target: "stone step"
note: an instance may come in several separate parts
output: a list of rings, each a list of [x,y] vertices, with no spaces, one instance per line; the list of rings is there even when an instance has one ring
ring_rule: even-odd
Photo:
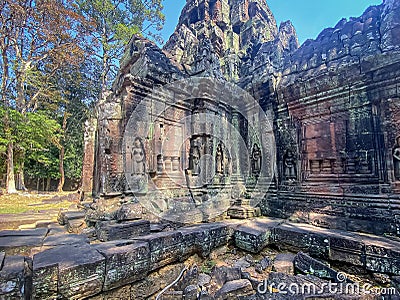
[[[146,220],[140,220],[138,221],[130,221],[118,223],[114,222],[98,222],[96,226],[96,232],[97,236],[100,241],[125,240],[136,238],[136,237],[149,234],[151,230],[150,229],[150,222]]]
[[[66,225],[68,221],[69,220],[80,219],[84,219],[85,217],[85,211],[60,211],[58,217],[58,221],[60,225]]]
[[[8,255],[28,255],[33,248],[42,246],[43,241],[46,236],[48,232],[48,228],[37,228],[39,229],[13,230],[0,231],[0,251],[4,251]]]
[[[246,219],[253,218],[257,215],[256,210],[256,209],[248,205],[246,206],[233,206],[229,208],[227,213],[230,218],[239,219]]]
[[[25,224],[18,226],[18,229],[21,230],[28,229],[45,228],[52,224],[58,224],[56,218],[52,219],[44,220],[37,221],[33,223]]]

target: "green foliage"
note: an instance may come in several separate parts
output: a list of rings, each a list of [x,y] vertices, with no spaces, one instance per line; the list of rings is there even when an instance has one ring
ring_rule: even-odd
[[[61,129],[60,125],[45,112],[41,111],[34,112],[30,112],[23,114],[14,109],[6,108],[0,106],[0,118],[4,119],[7,115],[9,126],[5,126],[4,122],[0,124],[0,154],[5,155],[8,143],[14,143],[15,160],[17,169],[21,164],[20,157],[29,161],[33,159],[43,166],[47,173],[54,173],[54,168],[50,168],[52,157],[48,155],[50,149],[55,148],[56,152],[60,145]],[[34,170],[29,169],[30,175],[35,174]]]
[[[140,34],[156,40],[161,41],[161,37],[156,32],[163,27],[165,17],[162,13],[162,0],[77,0],[79,10],[83,13],[85,17],[92,20],[96,29],[92,31],[92,36],[97,43],[93,44],[92,51],[93,55],[97,57],[97,62],[101,67],[101,74],[98,75],[102,85],[103,90],[110,85],[111,80],[115,77],[122,54],[131,37],[135,34]]]
[[[206,261],[205,261],[201,267],[201,269],[202,273],[209,274],[211,274],[212,270],[216,265],[216,262],[213,260],[208,260]]]
[[[14,109],[7,109],[0,105],[0,118],[4,119],[7,112],[10,127],[6,128],[3,122],[0,125],[0,153],[5,152],[7,144],[11,142],[17,144],[19,150],[36,150],[40,151],[52,144],[59,145],[60,132],[60,126],[56,121],[50,118],[46,113],[41,111],[35,112],[30,112],[23,114]]]
[[[80,179],[82,167],[84,124],[94,110],[94,104],[104,90],[109,87],[117,72],[122,54],[132,35],[139,34],[158,40],[160,36],[155,32],[163,27],[162,0],[107,0],[23,1],[5,0],[0,3],[0,49],[3,54],[0,58],[0,121],[0,167],[0,174],[5,174],[7,167],[19,170],[34,178],[60,178],[60,157],[61,149],[65,149],[64,164],[65,178]],[[12,149],[14,166],[6,165],[7,157],[7,148]]]

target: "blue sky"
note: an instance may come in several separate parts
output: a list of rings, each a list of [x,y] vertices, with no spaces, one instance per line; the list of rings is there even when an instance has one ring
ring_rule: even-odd
[[[368,6],[381,4],[383,0],[266,0],[269,6],[276,19],[279,27],[280,22],[285,21],[290,19],[296,28],[300,44],[309,38],[316,38],[323,29],[329,27],[334,27],[339,20],[343,18],[356,17],[360,16]],[[178,18],[186,0],[164,0],[164,12],[166,16],[166,22],[162,34],[164,41],[167,41],[169,37],[173,32],[178,22]]]

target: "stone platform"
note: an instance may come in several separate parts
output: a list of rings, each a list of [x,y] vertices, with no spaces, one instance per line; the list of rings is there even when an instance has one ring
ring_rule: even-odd
[[[130,239],[90,244],[85,236],[73,234],[61,234],[49,235],[48,229],[0,232],[0,299],[20,299],[32,295],[33,299],[54,299],[58,297],[73,299],[81,299],[136,284],[160,269],[183,261],[194,254],[206,257],[215,249],[231,244],[250,253],[259,253],[268,246],[295,252],[303,251],[312,257],[328,261],[344,263],[362,268],[367,272],[386,274],[393,277],[400,276],[400,241],[371,235],[324,229],[305,224],[287,222],[281,219],[260,218],[246,221],[230,221],[190,226],[176,230],[145,235]],[[35,250],[28,253],[15,255],[26,243],[26,247]]]

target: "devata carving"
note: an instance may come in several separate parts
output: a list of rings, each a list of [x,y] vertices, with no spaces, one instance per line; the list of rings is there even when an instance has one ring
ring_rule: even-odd
[[[397,143],[393,151],[394,171],[395,179],[398,181],[400,181],[400,135],[397,139]]]
[[[296,180],[297,178],[296,172],[297,174],[296,165],[296,159],[294,155],[292,150],[288,149],[286,152],[286,155],[285,153],[283,161],[284,163],[284,178],[289,181],[292,180]]]
[[[193,175],[198,175],[200,172],[200,158],[201,154],[200,153],[200,149],[197,141],[196,140],[192,142],[193,146],[192,146],[190,155],[189,160],[189,169],[191,169]]]
[[[224,172],[224,152],[222,143],[220,142],[217,147],[216,152],[216,173],[220,175],[222,175]]]
[[[252,152],[251,161],[251,167],[252,173],[254,176],[258,176],[260,174],[261,168],[261,151],[258,145],[256,144],[254,144]]]
[[[133,168],[132,173],[134,175],[145,175],[145,155],[142,143],[139,137],[134,140],[134,146],[133,146],[131,155]]]

